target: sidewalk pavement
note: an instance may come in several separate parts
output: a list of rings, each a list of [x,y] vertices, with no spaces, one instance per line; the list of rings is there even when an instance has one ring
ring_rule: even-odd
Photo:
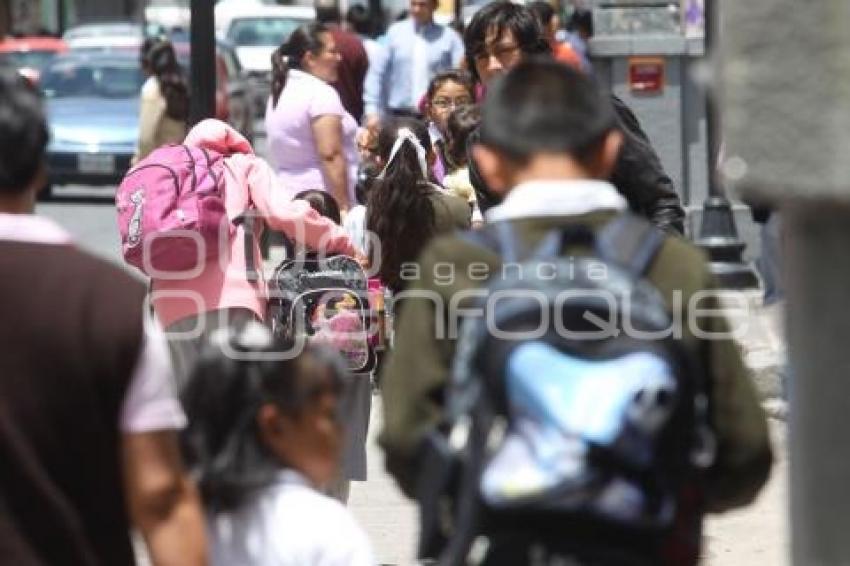
[[[709,518],[706,523],[705,533],[704,564],[708,566],[787,566],[788,530],[786,524],[787,478],[788,472],[784,423],[771,419],[777,460],[769,483],[754,504],[744,509]],[[415,506],[400,493],[391,477],[387,475],[383,465],[383,456],[375,441],[381,420],[381,404],[378,396],[373,398],[372,416],[368,448],[369,468],[369,481],[352,484],[349,506],[359,523],[366,531],[373,545],[379,564],[404,566],[415,565],[415,549],[418,533],[418,520]]]
[[[784,566],[788,564],[788,529],[786,523],[786,511],[788,472],[785,422],[771,418],[771,426],[777,460],[769,483],[754,504],[746,508],[719,516],[710,517],[706,523],[703,565],[711,566]],[[414,565],[418,521],[415,506],[401,495],[392,479],[385,471],[382,454],[375,441],[381,426],[382,409],[379,396],[374,396],[368,443],[368,482],[352,484],[349,507],[372,541],[379,564],[405,566]],[[782,313],[781,306],[762,307],[760,294],[753,292],[735,292],[724,302],[729,316],[737,315],[742,305],[747,305],[746,327],[739,342],[746,363],[750,367],[762,398],[772,407],[781,406],[777,401],[781,395],[780,373],[784,365],[785,349],[781,331]],[[784,418],[783,410],[773,411]]]

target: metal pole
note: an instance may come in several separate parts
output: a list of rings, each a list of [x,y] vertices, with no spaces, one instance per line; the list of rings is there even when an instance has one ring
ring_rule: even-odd
[[[706,93],[706,136],[708,155],[709,196],[724,196],[718,172],[718,162],[720,146],[718,133],[721,131],[720,116],[717,110],[714,92],[710,88]],[[706,0],[705,5],[704,23],[705,45],[705,56],[710,60],[714,58],[718,39],[717,20],[718,16],[716,0]]]
[[[743,252],[746,245],[739,237],[731,204],[725,195],[718,169],[720,116],[717,111],[714,94],[710,90],[706,92],[706,107],[709,185],[709,195],[703,206],[702,222],[696,243],[708,253],[710,261],[710,268],[721,287],[735,289],[754,288],[758,286],[758,280],[753,270],[743,262]],[[706,57],[710,60],[716,55],[718,14],[718,0],[705,0],[705,45]]]
[[[191,53],[190,63],[191,69],[191,91],[190,118],[189,122],[193,125],[204,119],[213,117],[215,113],[215,86],[216,88],[214,10],[213,0],[191,0],[191,31],[190,35]]]
[[[67,27],[66,6],[65,0],[57,0],[57,19],[58,35],[61,36],[65,32]]]

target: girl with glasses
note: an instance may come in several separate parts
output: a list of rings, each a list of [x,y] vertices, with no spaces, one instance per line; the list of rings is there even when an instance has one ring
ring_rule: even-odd
[[[462,71],[453,70],[437,74],[430,82],[424,103],[423,114],[427,117],[429,125],[429,132],[435,153],[437,157],[432,168],[435,179],[440,183],[447,172],[444,158],[446,147],[448,118],[454,109],[475,103],[475,92],[471,77]]]

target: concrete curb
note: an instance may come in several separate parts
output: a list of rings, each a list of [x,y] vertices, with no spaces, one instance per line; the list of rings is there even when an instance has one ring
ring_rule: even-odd
[[[773,418],[785,420],[787,416],[787,404],[784,399],[784,391],[787,368],[787,354],[784,336],[784,303],[778,303],[767,306],[763,305],[762,293],[758,291],[725,291],[721,301],[723,309],[733,328],[742,328],[736,340],[767,414]]]

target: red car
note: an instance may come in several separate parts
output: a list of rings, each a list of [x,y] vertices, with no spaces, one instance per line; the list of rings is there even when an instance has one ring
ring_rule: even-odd
[[[42,70],[56,55],[67,51],[67,46],[63,40],[52,37],[21,37],[19,38],[6,38],[0,41],[0,63],[6,64],[18,69],[20,73],[33,83],[37,83]]]

